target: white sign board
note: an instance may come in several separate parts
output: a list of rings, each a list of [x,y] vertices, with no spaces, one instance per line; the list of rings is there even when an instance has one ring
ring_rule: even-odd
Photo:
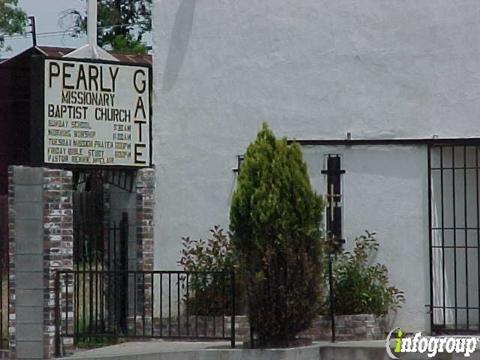
[[[50,59],[45,59],[45,105],[44,162],[51,164],[146,167],[150,165],[150,123],[151,119],[150,108],[150,79],[148,67],[105,63]]]

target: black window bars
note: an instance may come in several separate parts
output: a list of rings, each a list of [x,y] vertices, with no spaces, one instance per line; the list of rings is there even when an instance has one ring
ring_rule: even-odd
[[[428,174],[430,265],[430,313],[431,328],[433,333],[458,332],[480,332],[480,218],[479,145],[428,145]]]

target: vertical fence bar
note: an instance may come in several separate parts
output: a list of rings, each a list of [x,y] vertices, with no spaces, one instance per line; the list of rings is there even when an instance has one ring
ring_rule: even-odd
[[[61,328],[60,330],[61,324],[61,320],[60,297],[60,280],[61,272],[57,272],[55,275],[55,356],[59,357],[61,353],[61,341],[60,336]],[[68,299],[67,302],[68,304]]]
[[[160,300],[159,298],[160,304],[159,318],[160,324],[160,334],[161,338],[163,335],[163,275],[164,274],[160,273],[160,295],[159,293]]]
[[[86,270],[85,257],[82,262],[82,290],[82,301],[81,305],[82,311],[82,318],[80,322],[80,326],[81,326],[83,322],[83,328],[81,328],[80,335],[85,335],[86,315]]]
[[[155,306],[155,301],[154,296],[155,288],[154,283],[155,285],[154,278],[154,272],[151,272],[151,335],[153,338],[154,334],[154,324],[155,310],[154,312]]]
[[[232,276],[232,275],[228,273],[222,272],[222,298],[224,302],[223,305],[223,309],[224,315],[222,321],[222,337],[225,338],[225,330],[226,314],[227,316],[229,310],[228,307],[228,300],[229,300],[226,293],[226,287],[227,279]],[[233,302],[231,306],[233,309]],[[231,303],[233,300],[232,298]]]
[[[217,318],[215,311],[216,313],[216,304],[214,304],[214,308],[212,312],[213,314],[213,335],[215,338],[216,334],[216,316]],[[216,276],[218,275],[215,273],[212,274],[213,279],[212,282],[214,290],[212,291],[217,291],[216,287],[217,283]]]
[[[203,317],[203,324],[204,332],[203,336],[207,336],[208,334],[208,314],[207,312]],[[203,273],[204,277],[204,288],[207,289],[208,281],[208,277],[207,279],[208,274],[207,273]],[[208,308],[207,311],[208,312]]]
[[[112,228],[113,236],[113,255],[112,253],[114,275],[113,279],[114,287],[112,292],[114,304],[114,333],[117,334],[118,329],[119,325],[118,302],[118,283],[119,285],[117,269],[118,270],[117,246],[117,226],[116,222],[113,222],[113,230]]]
[[[79,324],[80,311],[79,298],[80,287],[79,282],[79,277],[78,266],[77,269],[74,274],[74,292],[73,296],[74,306],[74,320],[73,318],[74,324],[74,342],[75,346],[78,342]]]
[[[433,262],[432,255],[433,257],[432,240],[432,186],[431,176],[432,178],[431,169],[431,148],[429,144],[427,151],[428,152],[427,157],[428,179],[428,206],[429,228],[429,258],[430,290],[430,329],[434,329],[434,308],[433,285]],[[329,276],[331,276],[331,266],[329,263]],[[333,329],[332,332],[333,335]]]
[[[119,250],[119,270],[122,271],[120,277],[119,296],[120,300],[119,307],[120,308],[119,315],[119,322],[121,331],[126,334],[128,331],[128,280],[129,276],[128,271],[128,232],[129,228],[128,213],[123,211],[122,215],[122,219],[120,223]],[[143,294],[145,290],[145,273],[143,273]],[[145,336],[145,317],[143,317],[143,332]],[[145,295],[142,299],[145,300]]]
[[[171,274],[169,271],[168,276],[168,333],[170,337],[171,335]]]
[[[190,300],[189,295],[189,275],[187,272],[186,277],[186,315],[187,321],[186,319],[187,336],[190,336],[190,322],[189,303]]]
[[[236,339],[235,328],[236,302],[236,288],[235,273],[231,271],[231,295],[232,299],[231,300],[232,304],[231,315],[231,348],[235,348],[235,343]]]
[[[480,196],[479,187],[479,171],[478,150],[478,146],[475,146],[475,167],[476,189],[476,206],[477,224],[476,228],[477,234],[477,282],[478,286],[477,290],[478,296],[478,307],[479,305],[478,314],[478,329],[480,332],[480,204],[479,206],[480,201],[479,194]]]
[[[463,149],[464,165],[463,169],[464,181],[464,225],[465,247],[465,280],[466,284],[465,288],[466,294],[466,321],[467,331],[469,328],[469,306],[468,275],[468,233],[467,210],[467,163],[466,165],[467,159],[467,148],[465,145]]]
[[[334,296],[333,281],[333,254],[329,254],[328,263],[329,285],[329,301],[330,305],[331,327],[331,342],[334,343],[336,339],[335,322]]]
[[[3,262],[2,253],[0,253],[0,349],[3,349],[5,340],[6,334],[4,334],[5,325],[4,324],[4,295],[3,291],[4,281],[3,279],[5,275],[4,273],[4,269],[5,267]],[[3,243],[2,243],[4,239],[2,238],[3,232],[2,234],[1,222],[0,224],[0,249],[3,250]],[[8,300],[7,303],[8,305]]]
[[[68,292],[69,284],[69,277],[67,273],[65,275],[65,297],[66,301],[65,306],[65,323],[66,323],[65,327],[66,331],[65,332],[68,337],[69,334],[69,322],[68,318],[69,308],[69,290]]]
[[[444,147],[440,145],[440,174],[441,190],[440,194],[441,200],[441,240],[442,248],[441,246],[442,260],[442,287],[443,309],[443,319],[444,329],[446,326],[446,288],[445,269],[446,265],[445,258],[445,223],[444,208],[445,210],[444,203],[444,180],[443,157],[443,151]]]
[[[145,272],[142,272],[142,302],[143,300],[142,309],[142,326],[143,336],[147,335],[146,334],[146,306],[145,287]]]
[[[456,202],[455,179],[455,148],[456,147],[452,146],[452,197],[453,205],[452,203],[453,211],[453,240],[454,246],[453,244],[454,258],[454,309],[455,327],[455,331],[458,327],[458,310],[457,287],[457,262],[456,253],[457,249],[456,232]]]
[[[181,279],[179,271],[177,274],[177,336],[181,336],[181,312],[180,314],[181,308],[180,285]]]
[[[89,268],[89,280],[89,312],[88,329],[90,334],[94,331],[93,326],[94,328],[94,296],[93,287],[94,287],[92,267],[93,266],[92,261],[92,253],[94,250],[93,244],[92,244],[94,240],[93,223],[90,223],[89,230],[89,244],[88,242],[89,247],[87,253],[87,261]]]
[[[197,306],[197,311],[195,311],[195,336],[198,337],[198,301],[199,303],[198,299],[195,299],[195,302]],[[198,286],[198,280],[199,282],[198,275],[198,274],[193,275],[196,276],[195,278],[195,282]],[[195,293],[194,296],[196,296]]]
[[[133,316],[134,336],[138,335],[137,334],[137,295],[138,291],[137,286],[137,273],[134,273],[134,318]]]

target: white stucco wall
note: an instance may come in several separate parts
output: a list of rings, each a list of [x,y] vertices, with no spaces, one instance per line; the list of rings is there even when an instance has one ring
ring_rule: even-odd
[[[473,0],[392,1],[378,0],[352,1],[284,0],[154,0],[154,83],[155,97],[153,129],[154,162],[157,168],[155,247],[155,267],[166,269],[177,265],[181,236],[206,236],[209,227],[217,223],[227,227],[229,202],[235,180],[232,170],[236,165],[236,155],[242,154],[263,121],[267,121],[278,135],[306,139],[344,138],[347,131],[356,139],[363,138],[448,137],[479,136],[477,117],[480,109],[480,40],[480,2]],[[411,328],[426,328],[425,305],[428,301],[428,284],[425,278],[428,267],[428,246],[426,212],[426,150],[405,147],[401,150],[384,148],[346,148],[346,233],[351,237],[367,228],[377,231],[384,247],[381,256],[392,270],[392,277],[399,287],[407,290],[407,301],[400,324]]]
[[[398,314],[396,324],[406,329],[427,329],[429,319],[425,305],[429,303],[429,261],[427,172],[427,151],[425,146],[412,147],[408,146],[368,146],[342,147],[315,146],[303,148],[304,158],[307,163],[312,183],[319,193],[326,193],[326,176],[320,173],[324,166],[324,158],[326,154],[342,154],[342,168],[347,172],[343,176],[344,211],[344,235],[347,241],[346,248],[351,249],[354,244],[354,239],[368,230],[377,234],[380,245],[377,261],[388,266],[392,284],[405,291],[407,301]]]

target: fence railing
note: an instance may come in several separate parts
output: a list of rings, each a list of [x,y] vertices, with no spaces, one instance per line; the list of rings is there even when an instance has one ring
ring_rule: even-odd
[[[231,346],[235,348],[235,275],[231,272],[146,271],[125,271],[91,270],[86,265],[84,270],[62,271],[56,273],[56,352],[60,353],[62,338],[73,337],[75,344],[84,339],[113,337],[134,338],[186,338],[208,340],[219,339],[231,341]]]

